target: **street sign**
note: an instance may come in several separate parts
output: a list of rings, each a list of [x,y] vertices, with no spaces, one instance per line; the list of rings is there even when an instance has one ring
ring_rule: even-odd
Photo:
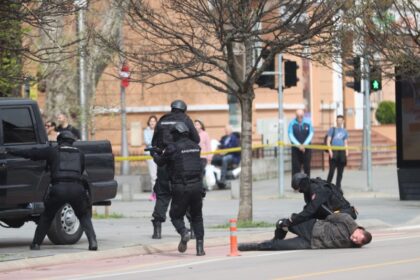
[[[124,63],[122,66],[120,73],[121,82],[121,86],[124,88],[127,88],[129,86],[129,82],[130,76],[129,67],[127,63]]]

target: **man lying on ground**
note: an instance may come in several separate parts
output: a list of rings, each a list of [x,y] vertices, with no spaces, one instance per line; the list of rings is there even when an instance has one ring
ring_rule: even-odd
[[[290,250],[313,249],[346,248],[358,248],[371,242],[372,236],[370,233],[356,223],[348,213],[333,213],[324,220],[320,220],[312,219],[290,227],[281,227],[281,220],[279,228],[283,229],[281,235],[278,229],[274,239],[258,243],[240,243],[237,248],[241,251],[266,250]],[[288,239],[284,239],[289,230],[298,236]]]

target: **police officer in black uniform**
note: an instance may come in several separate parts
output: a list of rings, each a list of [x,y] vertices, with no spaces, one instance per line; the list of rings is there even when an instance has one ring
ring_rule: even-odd
[[[89,245],[89,250],[97,250],[97,242],[89,211],[91,204],[89,192],[86,188],[86,182],[82,175],[85,169],[84,154],[77,148],[72,146],[76,138],[70,131],[63,131],[57,136],[58,147],[49,146],[45,148],[37,148],[21,150],[7,150],[10,154],[27,158],[34,160],[46,160],[51,174],[51,185],[47,196],[44,202],[45,206],[44,212],[42,213],[35,232],[34,238],[30,247],[31,250],[39,250],[42,243],[58,210],[66,203],[70,204],[74,210],[88,239]]]
[[[155,129],[152,141],[152,146],[163,150],[170,144],[174,142],[171,132],[172,129],[176,123],[183,123],[188,127],[189,131],[186,137],[198,144],[200,139],[192,121],[185,113],[187,109],[187,106],[185,102],[181,100],[176,100],[171,103],[171,112],[161,117],[158,122]],[[154,191],[156,194],[156,201],[152,217],[153,217],[152,221],[154,228],[152,239],[161,239],[161,223],[166,221],[166,214],[171,198],[171,196],[168,173],[165,165],[161,166],[158,166],[157,175],[157,179],[154,187]]]
[[[348,213],[353,219],[357,219],[357,213],[355,209],[344,197],[343,192],[334,185],[326,181],[319,178],[311,179],[304,173],[295,173],[292,178],[292,188],[302,193],[306,204],[301,212],[297,214],[293,213],[289,219],[282,219],[278,221],[276,226],[275,238],[282,239],[284,232],[281,228],[296,225],[311,219],[324,219],[329,215],[333,213]]]
[[[195,142],[188,138],[189,133],[189,129],[185,123],[180,122],[175,124],[172,130],[172,135],[175,142],[167,145],[162,155],[153,153],[154,160],[158,166],[166,165],[171,184],[172,198],[170,213],[171,220],[176,230],[181,236],[181,240],[178,247],[178,251],[182,253],[186,251],[187,247],[187,243],[190,239],[190,232],[185,226],[184,217],[188,208],[190,209],[191,220],[191,224],[196,236],[196,248],[197,256],[205,255],[203,244],[204,232],[202,212],[202,198],[205,194],[202,182],[202,169],[200,157],[200,146]]]

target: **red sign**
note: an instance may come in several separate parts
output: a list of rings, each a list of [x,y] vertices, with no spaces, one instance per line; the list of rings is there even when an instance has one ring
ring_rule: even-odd
[[[125,88],[127,88],[129,84],[130,76],[129,68],[127,63],[124,63],[122,66],[120,73],[121,82],[121,86]]]

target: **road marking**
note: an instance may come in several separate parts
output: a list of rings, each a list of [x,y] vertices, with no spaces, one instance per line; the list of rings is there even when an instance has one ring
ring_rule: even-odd
[[[170,263],[181,261],[188,261],[179,259],[173,260],[169,260],[152,263],[136,265],[132,266],[114,269],[107,272],[102,271],[100,274],[94,273],[88,276],[81,276],[77,278],[78,275],[74,275],[69,277],[53,277],[48,279],[66,279],[81,280],[96,279],[108,277],[115,277],[133,274],[139,274],[153,272],[162,271],[187,267],[195,265],[200,265],[217,262],[224,261],[224,262],[229,261],[240,260],[246,258],[255,258],[266,257],[276,255],[281,255],[302,252],[302,250],[296,250],[292,251],[277,251],[267,252],[261,253],[261,251],[255,251],[248,255],[244,255],[238,258],[234,257],[225,256],[225,257],[214,258],[200,261],[193,261],[185,263],[180,264],[176,264],[165,267],[152,268],[148,269],[143,268],[164,265]],[[377,240],[373,243],[381,242],[403,240],[407,239],[420,238],[420,235],[415,235],[413,236],[407,236],[395,238],[396,237],[389,238],[385,238]],[[278,278],[281,279],[290,279],[288,278]],[[355,268],[351,269],[355,271]],[[121,272],[115,272],[117,271],[123,271]],[[307,275],[302,277],[308,277]],[[331,273],[336,273],[334,272],[328,272]]]
[[[231,260],[238,260],[246,258],[254,258],[271,256],[275,255],[290,254],[300,252],[298,251],[278,251],[276,252],[254,255],[241,256],[240,258],[230,257],[226,257],[210,259],[209,260],[197,261],[164,267],[141,270],[128,271],[124,272],[116,273],[95,275],[77,278],[71,277],[72,280],[80,280],[95,279],[107,277],[115,277],[127,275],[132,274],[139,274],[144,273],[161,271],[187,267],[195,265],[199,265],[211,263],[216,262]],[[159,265],[162,263],[154,263],[149,266],[155,265]]]
[[[418,258],[405,259],[393,261],[378,263],[368,265],[364,265],[344,268],[339,269],[329,270],[311,273],[302,274],[298,275],[291,276],[279,278],[276,278],[276,280],[283,280],[300,279],[310,277],[319,276],[337,273],[344,272],[369,269],[376,268],[393,265],[404,264],[416,262],[420,262],[420,257],[416,257]]]

